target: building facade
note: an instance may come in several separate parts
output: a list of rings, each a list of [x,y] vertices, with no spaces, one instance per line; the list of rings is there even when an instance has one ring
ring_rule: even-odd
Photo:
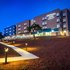
[[[26,21],[19,23],[16,25],[16,35],[24,34],[28,34],[27,26],[28,28],[30,25],[30,20],[26,20]]]
[[[17,35],[21,35],[25,34],[26,35],[30,33],[28,31],[27,28],[28,27],[35,23],[41,25],[39,26],[43,28],[41,29],[43,30],[39,31],[34,32],[36,33],[36,36],[53,36],[64,35],[68,36],[70,31],[70,9],[65,9],[63,10],[58,9],[54,10],[50,12],[34,17],[32,20],[26,20],[22,22],[21,22],[16,25],[11,26],[4,29],[4,35],[7,36],[11,36],[16,34],[17,37]]]
[[[4,29],[4,36],[11,36],[16,35],[16,25],[13,25]]]
[[[42,28],[42,32],[40,33],[39,31],[38,34],[43,35],[55,36],[58,35],[68,35],[68,33],[70,30],[70,19],[69,21],[70,17],[70,10],[69,9],[59,10],[61,9],[57,9],[55,10],[50,12],[39,16],[35,17],[31,20],[31,26],[34,22],[35,23],[39,24]]]

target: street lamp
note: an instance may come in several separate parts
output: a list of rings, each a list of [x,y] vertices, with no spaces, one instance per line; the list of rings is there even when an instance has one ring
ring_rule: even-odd
[[[8,48],[4,48],[5,50],[5,65],[7,62],[7,53],[9,49]]]
[[[27,50],[28,43],[25,43],[26,49]]]

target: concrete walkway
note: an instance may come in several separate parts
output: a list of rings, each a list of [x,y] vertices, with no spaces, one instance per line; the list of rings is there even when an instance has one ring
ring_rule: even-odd
[[[40,58],[35,55],[24,50],[20,48],[10,45],[6,44],[7,43],[0,42],[0,44],[6,45],[6,46],[11,48],[17,52],[17,53],[21,55],[22,56],[16,57],[8,57],[8,62],[16,61],[23,60],[35,59]],[[5,58],[0,58],[0,62],[4,62],[5,60]]]

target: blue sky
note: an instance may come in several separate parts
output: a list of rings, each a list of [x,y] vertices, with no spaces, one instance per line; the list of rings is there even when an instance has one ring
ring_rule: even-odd
[[[53,10],[58,8],[62,9],[66,8],[70,8],[70,0],[0,0],[0,31],[2,31],[3,33],[4,28],[10,26],[14,24],[16,24],[25,20],[30,19],[31,19],[36,16],[41,14],[46,13]]]

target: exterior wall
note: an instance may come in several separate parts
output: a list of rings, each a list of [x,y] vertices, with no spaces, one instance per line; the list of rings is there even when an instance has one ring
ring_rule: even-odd
[[[60,10],[58,9],[53,11],[52,11],[46,14],[44,14],[34,18],[32,21],[34,20],[34,22],[38,23],[42,28],[43,29],[49,28],[53,29],[56,28],[60,28],[61,21],[60,20]],[[59,23],[59,27],[58,25]],[[33,24],[33,23],[32,22],[32,24]]]
[[[25,34],[29,33],[28,32],[27,27],[29,27],[30,23],[29,25],[30,20],[26,20],[26,21],[19,23],[16,25],[16,35]]]
[[[11,36],[16,34],[16,25],[13,25],[4,29],[4,35],[7,36]]]
[[[31,20],[31,24],[36,23],[39,24],[42,28],[44,30],[44,29],[49,29],[50,27],[51,31],[50,32],[52,32],[52,35],[53,35],[53,32],[56,32],[56,35],[60,35],[61,34],[61,31],[64,31],[64,32],[67,31],[67,35],[68,35],[68,32],[70,30],[70,21],[69,21],[69,18],[70,18],[70,11],[68,12],[68,9],[64,9],[64,10],[56,9],[57,10],[51,11],[51,12],[35,17]],[[56,29],[58,30],[56,31]],[[46,31],[47,32],[47,31]],[[57,32],[58,32],[58,33]]]
[[[69,9],[66,9],[62,10],[62,25],[63,31],[67,31],[66,32],[67,37],[69,35],[70,27],[70,23],[69,18],[70,20],[70,14]]]

